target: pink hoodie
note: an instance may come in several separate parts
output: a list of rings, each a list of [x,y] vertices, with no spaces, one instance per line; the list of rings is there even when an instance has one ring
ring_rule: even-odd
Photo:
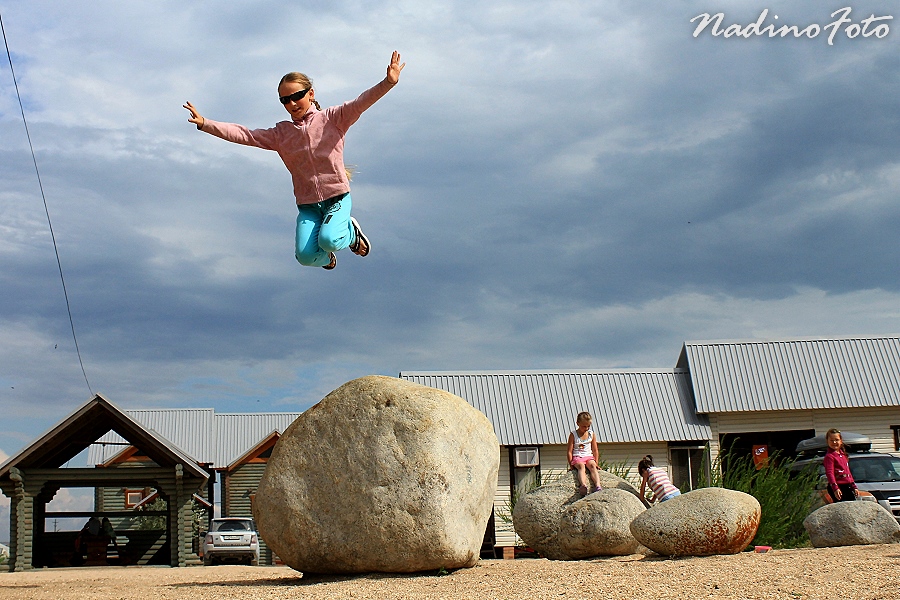
[[[357,121],[362,113],[388,92],[394,86],[384,80],[351,101],[319,111],[313,104],[298,121],[281,121],[272,128],[249,130],[243,125],[217,122],[206,118],[200,129],[228,141],[278,152],[292,177],[295,198],[298,205],[316,203],[349,192],[350,188],[344,168],[343,155],[344,137],[349,127]]]
[[[823,460],[823,464],[828,484],[832,489],[836,489],[839,484],[846,485],[852,485],[855,490],[856,486],[850,469],[847,455],[845,453],[833,450],[828,448]]]

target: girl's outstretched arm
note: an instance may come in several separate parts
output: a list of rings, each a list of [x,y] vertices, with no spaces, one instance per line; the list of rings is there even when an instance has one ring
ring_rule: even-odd
[[[193,105],[188,101],[182,107],[186,109],[191,113],[191,118],[188,119],[188,121],[195,124],[200,130],[205,122],[204,116],[203,118]]]
[[[398,51],[393,51],[391,61],[387,69],[386,79],[391,85],[395,85],[399,80],[400,73],[405,66],[405,63],[400,64],[400,55]]]

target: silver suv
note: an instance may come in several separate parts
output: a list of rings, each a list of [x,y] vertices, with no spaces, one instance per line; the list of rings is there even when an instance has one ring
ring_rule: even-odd
[[[866,437],[852,432],[842,432],[842,438],[847,449],[848,459],[851,472],[859,490],[870,494],[900,522],[900,457],[870,451],[871,441]],[[816,465],[821,480],[820,487],[823,491],[826,486],[824,467],[822,463],[826,448],[825,435],[801,441],[797,446],[798,459],[792,466],[791,471],[800,471],[812,464]]]
[[[207,566],[215,564],[216,562],[233,561],[245,562],[253,567],[259,564],[259,538],[254,520],[248,517],[227,517],[213,519],[210,530],[205,537],[203,543],[203,563]]]

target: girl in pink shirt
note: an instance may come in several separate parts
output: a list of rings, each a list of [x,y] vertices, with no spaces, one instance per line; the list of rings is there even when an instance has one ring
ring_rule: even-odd
[[[336,266],[336,252],[347,247],[360,256],[369,254],[370,244],[355,218],[350,216],[351,206],[349,179],[343,160],[344,138],[349,127],[358,120],[362,113],[388,92],[397,83],[405,63],[400,64],[400,54],[394,51],[384,79],[354,100],[322,110],[315,98],[311,80],[305,74],[293,72],[284,76],[278,86],[279,99],[292,119],[280,122],[271,128],[250,130],[242,125],[212,121],[203,117],[189,101],[183,105],[192,114],[188,120],[201,130],[231,142],[276,151],[291,174],[298,212],[295,243],[295,257],[301,265],[318,266],[331,270]]]
[[[849,467],[849,462],[843,442],[841,432],[837,429],[830,429],[826,434],[826,442],[828,446],[823,460],[823,464],[828,484],[828,492],[834,502],[856,500],[858,493],[856,485]]]

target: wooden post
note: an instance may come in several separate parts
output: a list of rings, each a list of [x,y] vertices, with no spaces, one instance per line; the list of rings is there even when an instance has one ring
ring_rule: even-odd
[[[10,571],[22,571],[26,569],[26,538],[30,537],[26,525],[27,503],[24,482],[24,474],[18,469],[13,466],[10,470],[10,478],[14,483],[14,490],[11,502],[10,563]]]
[[[175,512],[178,520],[176,528],[177,536],[173,542],[177,544],[177,566],[182,567],[186,566],[185,544],[188,542],[185,539],[185,506],[183,478],[183,467],[180,463],[175,466]]]

